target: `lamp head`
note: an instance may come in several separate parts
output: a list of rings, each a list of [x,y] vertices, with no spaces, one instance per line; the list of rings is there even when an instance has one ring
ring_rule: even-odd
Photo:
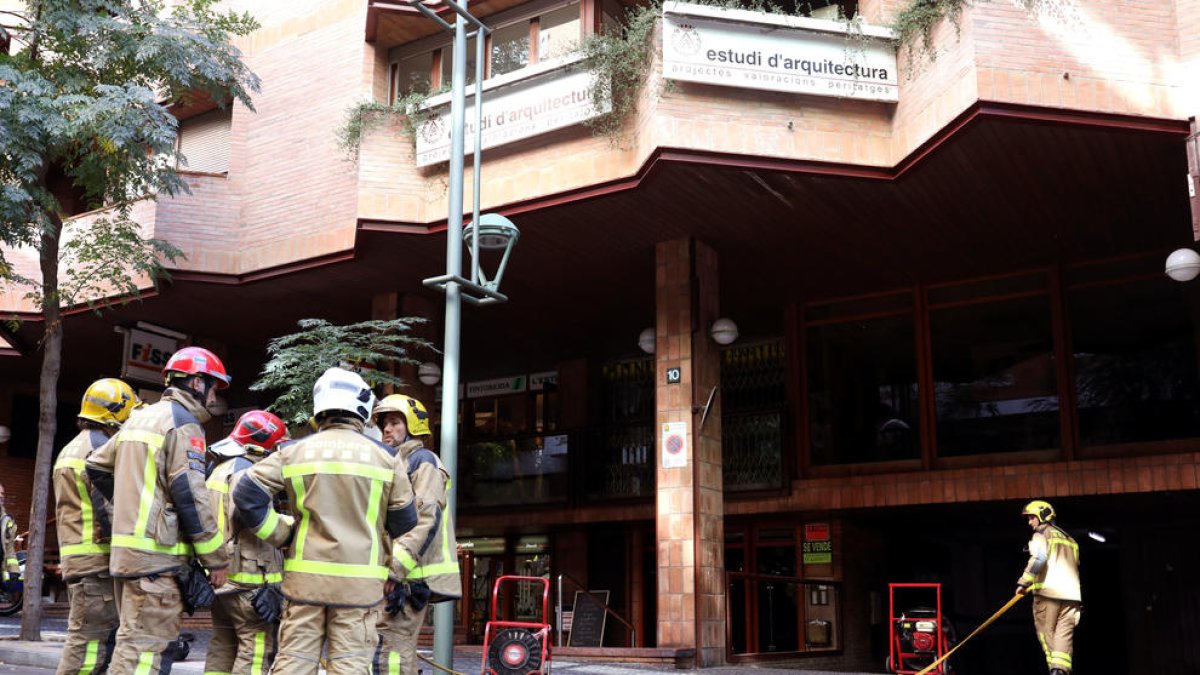
[[[484,250],[503,250],[519,239],[519,229],[507,218],[498,214],[489,213],[480,215],[479,222],[479,249]],[[476,224],[472,223],[463,229],[463,241],[470,249]]]
[[[637,344],[642,351],[648,354],[654,354],[656,350],[656,330],[652,326],[641,331],[637,340]]]
[[[1171,279],[1181,282],[1189,281],[1200,275],[1200,254],[1190,248],[1181,248],[1171,253],[1166,260],[1165,272]]]
[[[736,323],[730,319],[726,318],[718,318],[713,324],[710,330],[710,335],[715,342],[723,346],[731,344],[739,338],[739,332]]]

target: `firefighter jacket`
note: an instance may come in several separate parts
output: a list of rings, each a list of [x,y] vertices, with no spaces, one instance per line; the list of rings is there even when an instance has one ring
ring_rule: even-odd
[[[148,576],[181,568],[194,553],[208,569],[225,568],[228,562],[205,481],[205,439],[201,424],[211,416],[189,393],[169,387],[159,402],[133,412],[118,433],[86,459],[87,473],[92,482],[112,503],[112,532],[110,569],[112,576],[127,578]]]
[[[230,561],[227,583],[216,590],[217,595],[255,589],[268,584],[279,584],[282,580],[283,556],[280,550],[261,540],[252,531],[240,527],[232,520],[233,506],[232,486],[244,478],[245,472],[265,455],[248,453],[242,456],[226,460],[216,466],[210,475],[207,483],[222,530],[224,545]]]
[[[70,582],[88,576],[105,575],[109,574],[109,543],[111,535],[111,506],[87,478],[85,461],[91,452],[108,441],[109,436],[99,429],[85,429],[63,448],[54,465],[52,478],[55,498],[56,525],[62,574],[64,581]]]
[[[14,519],[0,506],[0,543],[2,543],[2,552],[3,564],[0,568],[3,572],[0,576],[4,581],[14,577],[20,572],[19,563],[16,554],[17,525]]]
[[[421,581],[427,584],[431,591],[430,603],[462,598],[462,588],[454,527],[446,510],[450,479],[439,457],[417,440],[409,440],[398,447],[398,458],[406,468],[413,489],[418,519],[417,526],[394,540],[392,546],[391,576],[397,580]]]
[[[1025,587],[1033,594],[1054,599],[1081,602],[1081,595],[1079,573],[1079,552],[1077,543],[1065,532],[1053,524],[1042,524],[1035,529],[1028,546],[1030,557],[1024,572],[1018,582],[1018,586]]]
[[[381,601],[388,572],[387,536],[397,537],[413,528],[417,521],[411,486],[403,466],[395,459],[393,449],[362,434],[362,423],[338,420],[324,424],[319,432],[281,448],[248,470],[233,489],[236,519],[262,539],[277,547],[288,546],[282,590],[287,599],[306,604],[358,607],[370,607]],[[297,519],[291,523],[272,508],[271,499],[283,490]]]

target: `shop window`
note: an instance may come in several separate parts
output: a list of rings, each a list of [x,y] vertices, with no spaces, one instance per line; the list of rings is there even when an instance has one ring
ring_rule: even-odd
[[[179,124],[177,139],[177,168],[181,170],[210,173],[228,172],[229,143],[232,109],[228,107],[205,113],[183,120]]]
[[[947,457],[1059,448],[1060,440],[1058,391],[1050,306],[1045,273],[929,290],[929,319],[936,418],[936,441],[939,456]]]
[[[569,435],[557,433],[558,394],[551,388],[541,391],[474,399],[466,403],[467,440],[462,453],[463,469],[460,473],[460,488],[464,506],[484,506],[551,503],[566,500],[569,447]]]
[[[654,488],[654,437],[653,430],[655,414],[654,365],[653,357],[606,364],[600,372],[600,392],[603,423],[591,430],[589,443],[591,450],[587,453],[586,476],[588,496],[596,498],[642,497],[652,495]]]
[[[1200,298],[1194,288],[1157,275],[1153,278],[1071,288],[1067,295],[1079,443],[1082,447],[1200,437],[1200,378],[1198,374],[1196,325],[1200,318]]]
[[[825,303],[807,308],[805,329],[809,443],[811,448],[810,463],[815,466],[913,459],[919,457],[919,395],[912,293],[908,292]]]
[[[786,399],[784,349],[782,341],[735,346],[721,352],[722,440],[723,479],[726,491],[779,489],[786,478],[782,460],[783,436],[782,422]]]

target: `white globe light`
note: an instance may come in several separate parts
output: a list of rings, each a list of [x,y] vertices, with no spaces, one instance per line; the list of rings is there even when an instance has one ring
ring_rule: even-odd
[[[727,345],[736,341],[739,336],[738,328],[735,322],[727,318],[720,318],[715,321],[711,327],[710,334],[713,340],[721,345]]]
[[[418,378],[423,384],[431,386],[437,384],[441,378],[441,370],[437,364],[431,362],[427,362],[419,365],[417,372]]]
[[[637,342],[642,351],[648,354],[654,354],[656,349],[656,332],[654,327],[644,329],[639,335]]]
[[[11,437],[11,432],[9,428],[4,425],[0,425],[0,444],[7,442]]]
[[[1190,248],[1181,248],[1171,253],[1166,260],[1165,272],[1171,279],[1182,282],[1190,281],[1200,275],[1200,254]]]

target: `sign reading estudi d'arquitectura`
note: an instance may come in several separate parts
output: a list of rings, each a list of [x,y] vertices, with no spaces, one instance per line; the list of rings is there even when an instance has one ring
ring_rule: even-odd
[[[841,22],[672,2],[665,2],[663,13],[663,72],[666,79],[753,89],[891,102],[898,101],[895,45],[890,29],[863,25],[851,30]],[[611,101],[593,102],[591,92],[592,74],[581,67],[582,55],[573,54],[490,79],[484,83],[481,148],[486,149],[529,138],[586,121],[611,111]],[[449,94],[442,94],[424,104],[436,112],[418,128],[416,136],[416,164],[421,167],[448,160],[451,140]],[[467,89],[465,153],[473,153],[476,121],[473,87]]]

